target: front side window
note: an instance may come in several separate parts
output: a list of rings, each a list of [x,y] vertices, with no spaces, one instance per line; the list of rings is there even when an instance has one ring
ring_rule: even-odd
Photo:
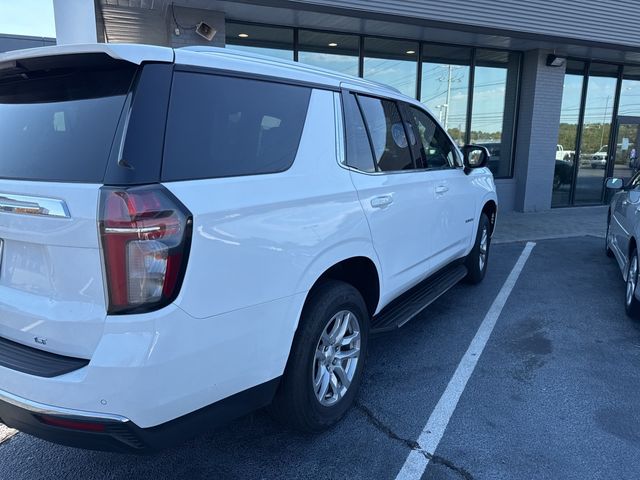
[[[224,177],[281,172],[289,168],[294,161],[304,125],[311,92],[310,88],[257,80],[236,78],[200,73],[175,72],[169,109],[162,175],[163,181]]]
[[[407,118],[412,131],[414,131],[418,139],[418,147],[414,151],[417,165],[421,168],[434,169],[451,168],[456,166],[457,162],[457,156],[455,148],[443,130],[423,111],[409,105],[403,105],[403,112]]]
[[[374,159],[378,170],[383,172],[409,170],[414,168],[405,130],[396,102],[365,96],[359,95],[358,98],[368,129],[374,154]]]

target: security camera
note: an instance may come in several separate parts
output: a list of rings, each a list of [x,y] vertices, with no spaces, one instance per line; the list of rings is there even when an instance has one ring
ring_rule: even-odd
[[[199,22],[196,27],[196,33],[207,40],[207,41],[211,41],[218,31],[212,27],[204,22]]]

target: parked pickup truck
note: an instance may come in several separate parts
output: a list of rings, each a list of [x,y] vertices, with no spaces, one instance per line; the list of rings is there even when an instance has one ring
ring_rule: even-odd
[[[556,160],[569,160],[573,159],[575,155],[575,151],[565,150],[563,146],[563,145],[558,144],[557,146],[556,153]]]

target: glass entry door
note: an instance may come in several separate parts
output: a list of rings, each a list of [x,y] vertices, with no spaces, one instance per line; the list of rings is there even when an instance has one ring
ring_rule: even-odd
[[[609,176],[621,178],[627,181],[636,171],[640,170],[640,165],[638,151],[640,147],[640,117],[634,117],[622,116],[617,118],[614,128],[615,128],[616,147],[610,149],[612,160],[608,166],[608,170]]]

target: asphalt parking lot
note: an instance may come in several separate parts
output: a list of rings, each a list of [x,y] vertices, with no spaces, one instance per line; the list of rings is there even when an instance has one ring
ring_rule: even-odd
[[[443,435],[423,475],[402,477],[435,479],[596,478],[636,479],[640,459],[640,322],[626,318],[623,306],[624,284],[615,262],[604,255],[602,239],[593,236],[538,241],[535,245],[464,388]],[[79,450],[53,445],[20,433],[0,445],[0,479],[150,479],[173,478],[248,479],[341,479],[345,478],[395,479],[412,451],[420,447],[415,443],[440,401],[462,359],[525,248],[525,243],[494,244],[487,278],[480,286],[458,285],[400,331],[376,338],[371,345],[365,377],[356,408],[333,430],[318,436],[302,435],[284,430],[261,411],[160,454],[133,456]]]

